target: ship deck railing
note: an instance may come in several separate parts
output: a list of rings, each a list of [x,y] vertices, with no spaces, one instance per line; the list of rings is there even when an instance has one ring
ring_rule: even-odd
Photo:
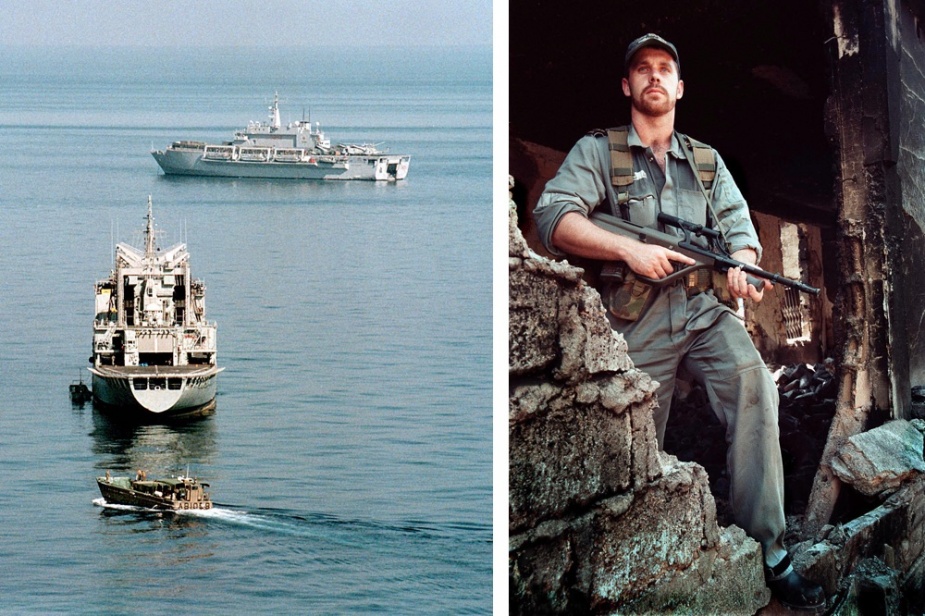
[[[219,367],[213,364],[189,364],[177,366],[158,365],[154,366],[124,366],[102,365],[90,369],[104,376],[108,375],[126,377],[142,376],[147,377],[180,377],[203,376],[223,371],[225,367]]]

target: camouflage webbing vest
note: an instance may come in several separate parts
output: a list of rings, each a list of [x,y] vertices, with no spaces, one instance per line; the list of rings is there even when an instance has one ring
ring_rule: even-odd
[[[598,288],[604,304],[613,315],[623,320],[636,321],[649,301],[652,287],[636,278],[626,265],[621,262],[604,265],[600,271]],[[618,199],[613,214],[629,220],[628,202],[629,198],[629,187],[635,180],[632,155],[628,143],[628,126],[606,129],[611,161],[610,177]],[[716,173],[716,160],[713,148],[678,132],[679,139],[687,148],[690,163],[702,186],[705,197],[709,200],[709,195]],[[724,295],[725,281],[718,281],[708,270],[696,270],[685,283],[689,294],[698,293],[708,288],[722,286]],[[600,130],[591,134],[601,135]]]
[[[607,129],[611,162],[611,182],[617,194],[619,211],[614,213],[628,220],[628,213],[625,208],[629,197],[629,186],[634,182],[634,175],[632,155],[628,143],[628,126]],[[716,163],[714,151],[710,146],[679,133],[677,134],[681,141],[693,155],[692,165],[696,168],[704,188],[708,194],[711,189],[716,173]]]

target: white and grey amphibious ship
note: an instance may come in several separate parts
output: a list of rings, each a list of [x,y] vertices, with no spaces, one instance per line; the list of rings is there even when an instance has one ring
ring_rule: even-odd
[[[209,144],[197,141],[176,141],[164,150],[153,150],[152,155],[166,174],[222,177],[318,180],[351,180],[392,181],[405,179],[409,169],[410,155],[391,154],[380,150],[374,144],[344,144],[332,145],[321,130],[320,124],[302,120],[290,123],[284,127],[280,123],[279,99],[276,95],[269,109],[269,122],[250,122],[244,130],[236,131],[232,141],[219,144]]]
[[[223,369],[216,366],[216,324],[206,320],[204,303],[205,287],[204,282],[191,278],[187,246],[181,243],[162,251],[156,243],[152,202],[149,196],[144,249],[139,249],[120,242],[115,249],[115,266],[109,277],[96,283],[92,351],[92,394],[96,402],[126,413],[138,412],[156,416],[201,412],[213,409],[217,388],[217,374]]]

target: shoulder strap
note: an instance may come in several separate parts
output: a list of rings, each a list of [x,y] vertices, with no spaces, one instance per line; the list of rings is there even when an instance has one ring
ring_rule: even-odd
[[[693,152],[693,165],[698,173],[705,190],[709,191],[712,187],[713,182],[716,174],[716,162],[714,150],[708,145],[681,134],[682,140],[686,140],[689,145],[689,151]]]
[[[608,142],[611,161],[611,182],[617,194],[617,206],[623,218],[629,220],[629,214],[626,204],[629,199],[629,186],[634,182],[633,163],[632,157],[628,144],[628,126],[607,129]]]
[[[605,130],[608,138],[611,163],[611,181],[617,193],[618,200],[617,204],[622,210],[629,197],[629,186],[634,182],[633,162],[628,143],[628,126],[621,126]],[[708,194],[712,187],[715,178],[717,165],[714,150],[708,145],[684,135],[678,134],[682,141],[688,146],[688,150],[692,155],[691,166],[699,176],[704,191]],[[603,131],[592,131],[596,136],[600,136]]]
[[[627,141],[628,135],[628,126],[607,129],[611,159],[611,180],[613,185],[618,188],[628,186],[633,183],[633,164]],[[682,139],[688,142],[693,153],[695,167],[706,189],[710,190],[716,174],[716,162],[714,150],[708,145],[684,135],[680,135]]]
[[[613,185],[618,188],[629,186],[634,181],[632,156],[629,150],[628,141],[628,126],[622,126],[620,127],[607,129],[607,134],[609,142],[609,148],[611,159],[611,180]]]
[[[679,135],[689,154],[688,161],[698,180],[699,186],[706,201],[709,216],[712,220],[712,224],[708,221],[709,226],[715,227],[727,248],[728,242],[723,229],[712,205],[711,190],[716,173],[716,162],[714,150],[709,146],[684,135]]]

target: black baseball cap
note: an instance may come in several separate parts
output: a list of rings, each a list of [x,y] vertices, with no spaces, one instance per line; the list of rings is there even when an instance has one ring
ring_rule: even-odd
[[[658,35],[650,33],[642,36],[631,42],[628,47],[625,58],[625,71],[628,72],[632,58],[639,50],[645,47],[655,47],[663,50],[669,53],[673,58],[678,66],[678,70],[680,70],[680,65],[678,52],[674,45]]]

